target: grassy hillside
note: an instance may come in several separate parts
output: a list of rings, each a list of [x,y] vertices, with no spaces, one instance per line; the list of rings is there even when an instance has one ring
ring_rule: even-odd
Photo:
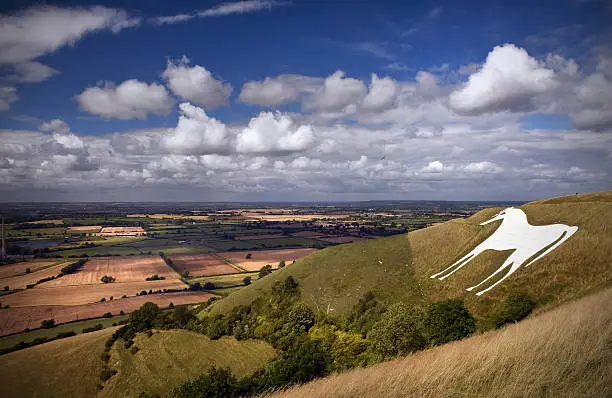
[[[254,340],[237,341],[233,338],[225,337],[218,340],[211,340],[206,336],[183,330],[170,330],[166,331],[157,331],[150,337],[144,334],[138,335],[134,345],[140,349],[136,354],[131,354],[129,350],[125,349],[122,341],[118,342],[112,350],[110,363],[119,371],[104,386],[100,396],[107,397],[137,397],[142,392],[154,392],[162,396],[186,380],[201,375],[209,366],[229,367],[237,376],[243,376],[252,372],[274,356],[274,349],[265,342]]]
[[[503,329],[442,346],[399,359],[379,364],[369,368],[355,370],[335,375],[277,393],[272,397],[370,397],[374,396],[397,397],[413,396],[426,397],[468,396],[473,397],[559,397],[603,397],[612,395],[612,357],[610,349],[612,341],[612,288],[598,293]]]
[[[252,372],[274,356],[274,349],[264,342],[252,340],[238,341],[233,338],[224,338],[212,341],[205,336],[182,330],[154,332],[150,338],[145,335],[138,335],[134,343],[140,350],[134,355],[124,348],[122,340],[112,349],[110,365],[119,372],[104,384],[104,389],[97,395],[112,397],[137,397],[142,391],[153,391],[161,395],[188,379],[203,373],[210,365],[227,366],[237,375],[244,375]],[[0,381],[3,397],[87,397],[96,396],[100,373],[103,367],[101,357],[106,341],[116,328],[110,328],[101,331],[84,334],[47,343],[0,356]]]
[[[78,335],[70,338],[54,341],[4,355],[0,357],[0,385],[2,385],[2,396],[7,398],[12,397],[88,397],[95,396],[98,377],[103,367],[103,362],[99,359],[104,349],[104,343],[116,328],[110,328],[101,331]]]
[[[434,301],[449,298],[463,298],[471,312],[480,319],[512,290],[523,289],[537,300],[539,307],[557,305],[611,284],[612,232],[612,191],[539,201],[521,206],[532,226],[559,223],[578,226],[579,231],[561,246],[528,268],[521,268],[512,276],[480,298],[464,289],[481,281],[500,265],[510,252],[486,251],[448,279],[441,281],[429,277],[445,268],[464,255],[494,232],[500,222],[482,226],[478,225],[496,214],[501,208],[486,209],[467,219],[459,219],[402,235],[359,242],[325,249],[302,259],[269,276],[233,293],[207,310],[224,312],[240,304],[247,304],[269,291],[273,283],[292,275],[300,285],[303,300],[322,311],[329,310],[345,314],[366,291],[372,290],[377,297],[388,303],[402,300],[407,302]]]

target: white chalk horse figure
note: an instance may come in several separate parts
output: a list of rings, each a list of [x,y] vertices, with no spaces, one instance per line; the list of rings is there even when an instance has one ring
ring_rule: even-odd
[[[463,267],[485,250],[495,250],[499,251],[514,250],[499,268],[495,272],[478,284],[465,290],[471,291],[481,286],[505,269],[510,267],[509,271],[496,282],[489,287],[475,294],[480,296],[493,288],[512,274],[523,265],[528,266],[546,255],[566,241],[577,231],[579,227],[559,224],[540,226],[533,226],[528,223],[526,214],[518,208],[511,207],[505,209],[489,220],[479,225],[485,225],[498,220],[503,220],[501,224],[491,236],[477,246],[470,252],[443,271],[431,276],[431,278],[445,279]],[[524,265],[526,261],[545,248],[547,249]]]

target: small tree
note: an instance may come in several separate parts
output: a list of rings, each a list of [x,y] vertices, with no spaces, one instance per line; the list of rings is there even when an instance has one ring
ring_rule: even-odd
[[[252,254],[251,253],[247,253],[245,257],[246,259],[250,259],[252,258]]]
[[[371,348],[376,354],[380,355],[384,358],[390,358],[399,355],[406,354],[423,349],[426,344],[426,340],[423,334],[422,327],[422,312],[417,308],[413,308],[404,303],[400,302],[391,306],[382,316],[380,320],[373,325],[372,329],[368,334],[368,340],[372,342]]]
[[[26,268],[25,272],[27,273],[31,273],[31,269],[30,268]]]
[[[523,292],[516,292],[509,295],[502,308],[492,314],[492,320],[496,327],[498,328],[508,323],[517,322],[521,320],[530,314],[534,307],[534,303],[529,295]]]
[[[281,268],[285,267],[286,264],[284,259],[282,259],[279,263],[278,267]]]
[[[212,282],[208,281],[204,283],[203,288],[205,290],[211,290],[215,289],[215,284]]]
[[[298,330],[307,332],[314,324],[315,320],[315,315],[313,311],[306,303],[300,302],[293,306],[288,316],[288,322],[293,328]]]
[[[242,279],[244,285],[247,286],[251,284],[251,277],[249,276],[247,276],[243,278],[243,281]]]
[[[471,335],[476,329],[476,322],[464,305],[463,300],[446,300],[444,301],[431,304],[428,309],[425,324],[426,334],[431,344],[435,345],[444,344],[451,341],[458,340]]]
[[[115,278],[109,275],[104,275],[101,279],[102,282],[105,283],[111,283],[115,281]]]
[[[47,320],[43,320],[41,323],[41,327],[46,329],[51,328],[52,328],[55,326],[55,322],[53,319],[49,319]]]
[[[272,273],[272,269],[271,265],[267,264],[261,268],[258,275],[259,279],[260,279]]]

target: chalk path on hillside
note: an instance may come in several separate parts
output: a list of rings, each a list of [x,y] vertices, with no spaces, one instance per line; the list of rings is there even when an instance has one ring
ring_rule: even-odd
[[[543,257],[558,247],[568,239],[577,231],[579,227],[556,224],[541,226],[529,225],[526,214],[520,209],[511,207],[503,210],[491,219],[480,224],[482,226],[498,220],[502,220],[501,224],[494,233],[470,252],[442,271],[431,276],[431,278],[445,279],[460,269],[486,250],[494,250],[499,251],[514,250],[498,269],[477,285],[465,289],[471,291],[482,286],[504,270],[509,267],[509,271],[489,287],[475,294],[479,296],[492,289],[523,266],[527,267]],[[527,263],[528,259],[535,257]]]

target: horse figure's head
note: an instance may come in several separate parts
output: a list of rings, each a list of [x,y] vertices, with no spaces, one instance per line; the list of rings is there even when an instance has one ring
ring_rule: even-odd
[[[510,207],[505,209],[500,212],[495,216],[487,221],[484,222],[480,224],[482,226],[498,220],[502,220],[506,218],[513,218],[517,217],[524,218],[525,216],[523,211],[519,209],[512,207]]]

